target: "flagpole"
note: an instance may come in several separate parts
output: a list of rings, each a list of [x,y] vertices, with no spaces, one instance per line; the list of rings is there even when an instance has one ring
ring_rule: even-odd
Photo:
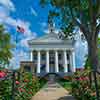
[[[15,82],[16,78],[15,73],[16,75],[16,70],[13,69],[12,80],[12,95],[11,100],[15,100]],[[15,42],[16,46],[15,49],[15,53],[17,53],[17,40],[18,42],[17,38],[18,40],[17,33],[18,32],[24,33],[25,31],[23,27],[17,26],[16,25],[16,29],[17,29],[15,33]],[[18,81],[20,78],[20,73],[18,71],[18,79],[19,77]],[[14,65],[17,65],[16,60],[15,61],[16,64]],[[15,58],[16,58],[16,57],[15,56]]]
[[[15,33],[16,37],[15,41],[16,43],[16,54],[17,52],[17,43],[18,39],[17,41],[18,37],[18,34],[17,36],[18,32],[16,29],[16,35]],[[18,76],[18,82],[20,79],[20,72],[17,72]],[[16,64],[17,64],[17,63],[16,62]]]
[[[15,100],[15,80],[16,80],[16,76],[15,76],[16,70],[13,69],[13,73],[12,73],[12,97],[11,98],[12,100]],[[16,46],[15,46],[15,53],[18,53],[16,52],[17,51],[17,31],[15,32],[15,44]],[[15,65],[16,65],[16,60],[15,60]],[[15,67],[13,66],[13,67]],[[16,59],[16,58],[15,58]]]

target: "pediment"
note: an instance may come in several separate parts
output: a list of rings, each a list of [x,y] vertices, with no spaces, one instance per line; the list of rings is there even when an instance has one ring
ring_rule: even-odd
[[[28,41],[31,43],[37,43],[48,42],[46,43],[51,42],[59,42],[63,40],[58,38],[60,37],[56,34],[52,33],[51,34],[47,34],[41,37],[34,39]]]
[[[41,45],[49,44],[47,45],[51,44],[54,45],[55,44],[64,45],[64,44],[68,45],[72,45],[73,43],[73,41],[68,39],[69,40],[63,40],[59,38],[58,34],[54,33],[50,33],[52,34],[45,34],[44,36],[30,40],[29,39],[28,43],[30,46],[33,45],[38,45],[36,44]]]

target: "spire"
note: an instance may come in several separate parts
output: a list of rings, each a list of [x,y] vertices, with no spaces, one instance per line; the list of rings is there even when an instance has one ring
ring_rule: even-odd
[[[51,16],[48,16],[48,25],[49,33],[53,33],[54,31],[54,26],[53,21]]]

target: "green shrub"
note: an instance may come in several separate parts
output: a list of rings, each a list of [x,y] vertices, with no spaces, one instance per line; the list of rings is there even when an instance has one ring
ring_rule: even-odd
[[[68,90],[70,94],[71,88],[71,83],[72,77],[70,76],[64,76],[64,77],[59,79],[58,81],[61,85],[62,86],[67,90]]]
[[[38,88],[42,88],[46,83],[48,81],[44,78],[41,78],[39,79],[40,87]]]
[[[72,79],[72,85],[71,83],[72,89],[72,95],[78,100],[96,100],[96,96],[95,89],[93,86],[90,88],[89,80],[88,76],[90,71],[86,70],[80,72],[79,71],[75,73]]]
[[[35,76],[34,77],[31,73],[27,72],[25,73],[24,73],[20,79],[20,81],[16,80],[15,81],[15,87],[14,91],[13,91],[15,95],[14,94],[14,99],[17,100],[30,100],[32,97],[33,96],[35,95],[37,91],[39,91],[42,86],[46,83],[46,80],[44,78],[40,79]],[[0,100],[11,100],[12,94],[12,79],[8,79],[0,81]],[[16,75],[15,79],[18,79]]]
[[[0,100],[10,100],[11,94],[11,80],[4,80],[0,81]]]
[[[18,81],[16,81],[17,88],[16,89],[17,91],[16,96],[16,100],[30,100],[33,95],[39,90],[40,84],[38,78],[34,76],[30,73],[24,73],[23,77],[21,81],[21,82],[18,83]]]

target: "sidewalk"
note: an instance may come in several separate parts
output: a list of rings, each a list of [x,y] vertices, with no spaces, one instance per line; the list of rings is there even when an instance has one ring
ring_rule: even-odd
[[[37,93],[32,99],[33,100],[75,100],[72,96],[68,94],[68,91],[63,88],[60,84],[53,82],[49,82],[38,92]]]

